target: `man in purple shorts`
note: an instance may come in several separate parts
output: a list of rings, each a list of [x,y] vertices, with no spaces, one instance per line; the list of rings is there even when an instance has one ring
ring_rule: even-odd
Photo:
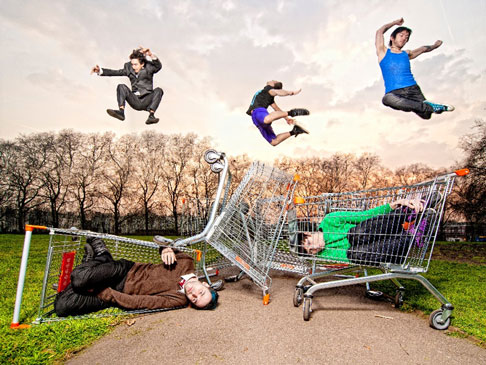
[[[304,133],[308,134],[309,132],[297,124],[291,117],[310,114],[307,109],[293,109],[287,112],[280,109],[273,99],[276,96],[298,95],[302,90],[292,91],[282,90],[283,85],[280,81],[272,80],[267,82],[265,87],[256,93],[253,98],[249,108],[247,114],[251,116],[254,124],[260,131],[262,135],[272,146],[276,146],[293,135],[294,136]],[[271,125],[274,121],[281,118],[285,118],[288,124],[294,126],[291,131],[276,135]],[[275,111],[269,113],[267,109],[270,105]]]

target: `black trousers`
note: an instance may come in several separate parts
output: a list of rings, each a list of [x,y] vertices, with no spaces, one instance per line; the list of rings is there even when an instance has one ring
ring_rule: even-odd
[[[394,109],[409,112],[414,112],[423,119],[430,119],[433,111],[432,107],[422,102],[426,100],[419,86],[414,84],[413,86],[397,89],[385,94],[382,100],[383,104]]]
[[[404,223],[415,218],[408,209],[400,209],[390,213],[377,216],[364,221],[352,228],[348,232],[348,239],[350,246],[347,252],[347,257],[351,262],[362,265],[370,265],[375,266],[382,263],[402,264],[408,251],[408,246],[410,242],[410,236],[403,227]]]
[[[104,289],[110,287],[118,291],[122,291],[126,278],[127,274],[134,264],[134,262],[122,259],[114,261],[110,253],[105,253],[87,262],[81,264],[76,267],[71,274],[71,282],[62,292],[58,293],[55,299],[54,306],[55,311],[58,316],[62,317],[70,315],[80,315],[93,312],[113,306],[103,301],[95,295]]]
[[[126,101],[133,109],[137,110],[156,111],[161,101],[163,94],[163,90],[160,88],[155,88],[152,93],[140,97],[136,95],[124,84],[119,84],[117,87],[117,96],[118,106],[125,106]]]

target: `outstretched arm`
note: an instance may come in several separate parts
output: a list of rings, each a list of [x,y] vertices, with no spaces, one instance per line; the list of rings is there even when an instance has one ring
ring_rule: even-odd
[[[387,49],[384,39],[384,33],[390,29],[392,27],[396,25],[402,25],[405,19],[401,18],[386,24],[379,28],[376,32],[375,39],[375,43],[376,51],[378,58],[378,62],[380,62],[384,57],[386,53]]]
[[[409,59],[413,59],[423,53],[429,52],[441,46],[443,42],[441,40],[437,40],[433,45],[428,45],[420,47],[414,50],[408,51],[407,52],[409,56]]]
[[[299,90],[292,91],[281,89],[271,89],[270,91],[269,89],[269,94],[273,96],[283,96],[296,95],[300,93],[302,89],[297,89]]]

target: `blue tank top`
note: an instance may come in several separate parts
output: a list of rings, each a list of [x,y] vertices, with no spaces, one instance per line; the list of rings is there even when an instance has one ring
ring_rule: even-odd
[[[381,69],[385,85],[385,93],[398,89],[410,86],[416,85],[416,82],[411,72],[410,61],[408,54],[404,51],[400,53],[394,53],[389,49],[388,49],[385,56],[379,64]]]

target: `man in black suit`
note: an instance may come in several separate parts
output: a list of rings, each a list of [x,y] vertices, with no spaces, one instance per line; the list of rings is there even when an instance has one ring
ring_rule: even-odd
[[[117,70],[113,70],[105,68],[101,68],[97,65],[93,67],[91,73],[96,73],[101,76],[126,76],[130,79],[132,91],[124,84],[119,84],[117,88],[117,97],[119,109],[107,109],[107,113],[111,116],[120,120],[125,120],[124,110],[126,101],[134,110],[147,110],[150,114],[145,124],[156,124],[159,120],[154,114],[158,107],[163,95],[163,90],[160,88],[153,88],[153,75],[159,71],[162,67],[160,60],[147,48],[140,47],[134,50],[130,56],[130,62],[125,63],[123,69]]]

